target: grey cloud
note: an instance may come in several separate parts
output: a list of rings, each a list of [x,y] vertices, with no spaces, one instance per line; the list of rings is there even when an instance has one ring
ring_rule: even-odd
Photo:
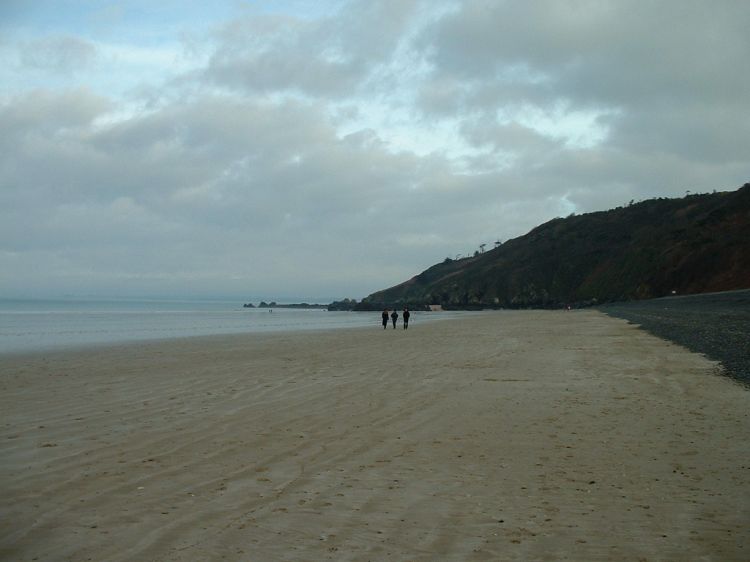
[[[254,282],[280,276],[277,260],[271,272],[258,273],[251,265],[275,255],[301,269],[326,255],[326,266],[308,280],[322,290],[331,278],[356,267],[363,277],[351,273],[346,283],[367,283],[372,290],[388,282],[386,273],[411,274],[413,246],[398,242],[406,236],[418,237],[445,212],[438,202],[460,201],[459,189],[433,190],[449,167],[442,161],[427,163],[410,153],[392,154],[373,132],[339,137],[314,104],[290,103],[279,105],[219,96],[134,117],[123,122],[92,127],[90,117],[73,121],[83,125],[73,128],[47,108],[48,121],[23,120],[23,136],[31,141],[11,146],[5,161],[22,163],[17,176],[2,168],[0,182],[5,208],[2,230],[2,249],[9,255],[24,254],[29,261],[52,251],[62,256],[57,274],[52,268],[47,274],[74,277],[75,270],[115,282],[131,270],[130,283],[145,283],[150,276],[196,276],[202,267]],[[65,115],[68,107],[83,103],[87,96],[81,92],[63,94],[57,99],[39,98],[40,104]],[[5,116],[29,113],[30,100],[19,100],[4,108]],[[380,259],[381,269],[368,262]],[[452,233],[450,224],[441,230]]]
[[[647,154],[670,152],[692,162],[700,161],[729,164],[747,160],[746,142],[750,135],[750,117],[745,103],[736,101],[725,103],[715,101],[710,103],[698,102],[655,104],[632,109],[623,115],[612,118],[610,125],[611,131],[609,143],[627,150]]]
[[[566,100],[573,108],[614,109],[624,112],[624,120],[613,124],[626,126],[629,118],[645,121],[650,110],[667,110],[675,118],[666,128],[682,135],[678,121],[690,121],[699,107],[723,106],[733,113],[746,104],[746,92],[750,90],[750,75],[743,71],[750,48],[746,30],[750,20],[750,5],[738,2],[723,2],[709,8],[702,2],[562,2],[549,0],[545,2],[466,2],[423,34],[420,41],[435,67],[435,81],[462,81],[472,87],[461,97],[472,107],[487,109],[493,102],[480,92],[496,90],[495,108],[516,100],[542,104]],[[713,137],[723,130],[724,121],[712,119],[703,124],[696,123],[696,133]],[[509,68],[522,71],[507,73]]]
[[[496,150],[502,150],[511,152],[521,149],[525,152],[539,153],[543,151],[560,150],[563,145],[562,141],[550,138],[516,122],[501,124],[496,121],[481,119],[470,119],[464,121],[461,127],[462,135],[474,146],[489,146]]]
[[[54,36],[28,42],[21,47],[20,60],[23,65],[34,69],[47,70],[63,73],[74,73],[84,69],[95,61],[97,56],[97,49],[93,44],[77,37],[67,36]]]
[[[380,65],[387,65],[414,19],[418,15],[421,2],[385,0],[376,2],[362,1],[349,2],[337,15],[317,20],[256,14],[231,22],[217,34],[218,45],[203,76],[218,84],[242,91],[261,92],[291,91],[310,96],[349,97],[378,85],[370,80]]]
[[[672,91],[671,96],[706,91],[713,96],[727,93],[720,85],[729,79],[733,87],[747,84],[747,76],[726,73],[726,68],[740,68],[747,50],[746,26],[750,17],[750,7],[740,2],[722,2],[709,9],[701,1],[644,3],[635,1],[559,1],[523,2],[514,1],[479,1],[462,3],[458,11],[451,13],[425,32],[422,41],[432,49],[432,59],[439,70],[470,79],[480,76],[491,79],[507,77],[507,68],[526,68],[530,77],[547,78],[561,81],[567,90],[581,80],[578,93],[599,97],[608,102],[622,98],[630,100],[639,92],[648,97],[680,84],[686,88]]]
[[[607,208],[648,197],[683,195],[686,190],[731,189],[747,181],[748,159],[743,150],[750,129],[746,96],[748,76],[740,71],[748,53],[745,4],[728,2],[709,9],[696,2],[398,2],[348,2],[339,12],[318,20],[254,15],[226,25],[215,37],[214,55],[205,66],[152,91],[147,110],[114,119],[120,104],[82,89],[63,92],[36,91],[4,100],[0,106],[0,289],[21,285],[45,263],[50,286],[93,281],[116,292],[202,288],[207,292],[280,291],[357,297],[403,280],[449,255],[472,253],[480,244],[517,236],[552,217]],[[392,141],[411,126],[441,133],[447,144],[427,154],[395,149]],[[578,143],[548,124],[582,115],[604,133],[596,142]],[[379,126],[384,122],[401,128],[395,133]],[[383,114],[371,119],[372,106]]]
[[[58,201],[70,189],[75,189],[75,181],[70,182],[71,175],[83,170],[89,175],[95,172],[102,157],[87,148],[81,140],[87,136],[94,121],[112,108],[110,101],[85,89],[80,89],[59,94],[39,90],[8,100],[0,106],[0,128],[3,132],[0,144],[0,199],[8,204],[16,198],[21,202],[33,202],[36,193],[43,190],[51,201]]]
[[[26,131],[49,131],[64,127],[89,126],[93,120],[110,110],[113,106],[109,100],[86,89],[82,88],[61,93],[38,89],[16,97],[9,99],[0,105],[0,123],[6,135],[20,134]]]
[[[708,7],[704,2],[564,2],[477,1],[459,3],[456,9],[422,31],[415,44],[432,64],[432,72],[420,86],[419,108],[433,118],[463,116],[460,132],[467,143],[491,151],[474,159],[488,170],[494,157],[502,164],[509,151],[517,155],[512,168],[500,172],[500,184],[536,184],[551,194],[568,195],[578,210],[593,210],[652,195],[681,195],[691,187],[726,189],[746,182],[748,164],[743,142],[750,134],[746,92],[750,90],[750,75],[743,70],[750,53],[750,41],[745,31],[750,21],[750,5],[728,1]],[[605,134],[589,149],[563,146],[551,136],[528,130],[518,119],[521,107],[533,107],[545,112],[562,105],[569,112],[584,111],[597,116],[594,122]]]
[[[351,53],[345,51],[339,43],[338,35],[325,33],[325,28],[332,23],[327,20],[321,22],[256,14],[245,19],[233,22],[225,28],[219,36],[219,44],[206,70],[206,77],[218,83],[242,90],[265,92],[292,89],[322,95],[350,90],[363,71]]]

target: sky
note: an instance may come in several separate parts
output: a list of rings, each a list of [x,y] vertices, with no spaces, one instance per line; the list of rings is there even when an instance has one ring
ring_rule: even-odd
[[[743,0],[457,0],[202,1],[0,0],[0,297],[121,296],[330,299],[359,298],[407,280],[433,264],[520,236],[549,219],[611,208],[646,199],[736,189],[750,179],[750,3]]]

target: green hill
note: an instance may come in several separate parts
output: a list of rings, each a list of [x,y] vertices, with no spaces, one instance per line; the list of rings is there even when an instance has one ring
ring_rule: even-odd
[[[660,297],[672,294],[689,294],[750,288],[750,183],[736,191],[693,195],[678,199],[654,199],[606,211],[554,219],[513,240],[473,257],[457,260],[447,259],[405,282],[366,297],[357,307],[367,309],[390,306],[439,304],[447,308],[492,307],[552,307]]]

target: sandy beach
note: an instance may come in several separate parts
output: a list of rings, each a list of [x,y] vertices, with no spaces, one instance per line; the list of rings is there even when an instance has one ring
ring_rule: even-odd
[[[377,314],[372,329],[199,338],[0,358],[2,429],[0,560],[191,561],[221,560],[265,561],[662,560],[740,561],[750,559],[750,391],[720,374],[716,363],[596,311],[502,311],[413,326],[408,330],[381,330]]]

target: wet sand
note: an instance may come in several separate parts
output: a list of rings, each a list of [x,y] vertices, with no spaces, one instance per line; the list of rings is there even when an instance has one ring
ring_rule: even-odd
[[[375,314],[373,329],[204,338],[0,358],[1,464],[0,560],[190,561],[199,560],[421,560],[750,560],[750,391],[718,373],[718,364],[599,312],[506,311],[383,331]]]
[[[750,289],[725,292],[678,296],[602,305],[599,310],[613,316],[627,320],[655,335],[676,343],[721,363],[727,375],[750,387]]]

